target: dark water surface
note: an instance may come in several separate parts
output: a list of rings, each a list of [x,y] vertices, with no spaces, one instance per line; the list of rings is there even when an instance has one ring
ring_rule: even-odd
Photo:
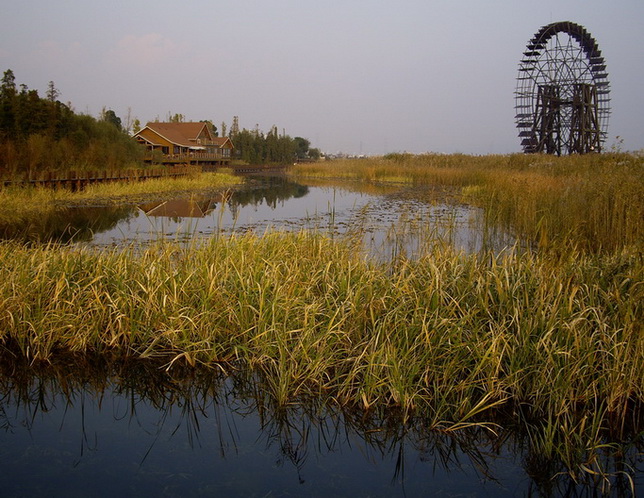
[[[373,445],[365,434],[346,427],[341,416],[320,414],[314,418],[293,413],[284,427],[276,420],[263,421],[254,404],[238,400],[224,403],[210,396],[159,406],[134,391],[123,390],[109,383],[101,393],[89,388],[74,392],[73,398],[45,391],[43,400],[28,407],[15,402],[3,403],[0,460],[2,464],[0,487],[3,496],[160,496],[196,495],[211,496],[405,496],[438,495],[515,496],[526,491],[528,483],[512,454],[505,449],[487,461],[485,472],[462,451],[450,448],[449,463],[407,441],[383,441],[375,434]]]
[[[497,435],[483,428],[448,433],[424,429],[421,420],[403,426],[395,418],[383,419],[374,414],[344,412],[315,401],[275,408],[265,393],[260,379],[236,378],[213,372],[211,376],[172,378],[161,368],[131,368],[116,371],[98,364],[84,367],[68,366],[44,373],[26,367],[21,370],[4,366],[0,381],[0,495],[5,496],[475,496],[595,496],[599,487],[588,483],[578,485],[564,474],[557,476],[557,467],[534,459],[525,438],[509,431]],[[613,479],[613,495],[630,496],[627,478]],[[642,458],[635,485],[642,490]]]

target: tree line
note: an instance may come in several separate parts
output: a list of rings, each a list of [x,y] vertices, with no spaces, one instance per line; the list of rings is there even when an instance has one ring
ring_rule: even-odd
[[[64,104],[58,100],[60,93],[50,80],[45,98],[40,97],[37,91],[30,89],[24,84],[17,86],[13,70],[4,71],[0,86],[0,172],[11,175],[27,175],[39,171],[54,171],[100,169],[114,169],[130,167],[140,162],[143,152],[138,144],[122,129],[120,120],[112,110],[103,110],[98,119],[85,114],[76,114],[69,104]]]
[[[51,80],[48,85],[45,98],[40,97],[37,90],[30,89],[24,84],[17,85],[13,71],[9,69],[4,72],[0,85],[0,174],[7,176],[26,176],[42,171],[93,170],[132,168],[140,166],[145,152],[123,127],[120,118],[111,110],[104,109],[98,118],[83,114],[76,114],[70,104],[64,104],[59,100],[60,94]],[[228,134],[235,147],[234,158],[250,164],[289,164],[296,161],[318,160],[321,154],[319,150],[311,147],[308,139],[280,134],[275,125],[267,132],[260,131],[258,125],[254,130],[240,129],[235,115]],[[185,117],[180,114],[169,115],[169,121],[181,122]],[[206,121],[215,135],[220,134],[215,125],[210,121]],[[221,135],[226,137],[227,125],[221,123]],[[132,125],[134,129],[141,128],[137,118]]]
[[[311,148],[309,140],[299,137],[291,137],[285,134],[279,134],[276,126],[272,126],[269,132],[265,133],[257,129],[251,130],[244,129],[235,131],[233,127],[229,136],[234,145],[236,158],[251,164],[268,164],[272,163],[287,164],[297,161],[316,160],[321,156],[319,150]]]
[[[223,121],[219,130],[211,120],[203,120],[210,128],[214,135],[230,138],[234,146],[234,158],[249,164],[288,164],[298,161],[318,160],[321,156],[319,149],[310,147],[310,140],[300,137],[292,137],[283,132],[281,135],[274,124],[268,132],[261,131],[258,125],[252,130],[239,128],[238,119],[236,115],[230,127]],[[184,122],[184,115],[168,113],[166,120],[172,122]]]

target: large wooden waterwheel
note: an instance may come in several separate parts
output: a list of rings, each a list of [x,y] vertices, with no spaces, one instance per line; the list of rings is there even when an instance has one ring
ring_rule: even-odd
[[[560,155],[565,154],[600,152],[605,141],[610,111],[610,87],[605,61],[596,42],[583,26],[570,22],[557,22],[542,27],[528,43],[519,66],[515,96],[516,121],[523,150],[527,153],[541,152]]]

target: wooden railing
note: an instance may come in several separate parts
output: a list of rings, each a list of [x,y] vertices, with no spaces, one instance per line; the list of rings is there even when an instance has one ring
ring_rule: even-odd
[[[229,161],[231,158],[230,153],[226,154],[222,152],[209,153],[203,152],[196,152],[192,153],[172,154],[167,154],[160,156],[147,155],[144,160],[149,162],[153,162],[157,161],[166,164],[194,164],[202,162],[214,162]]]

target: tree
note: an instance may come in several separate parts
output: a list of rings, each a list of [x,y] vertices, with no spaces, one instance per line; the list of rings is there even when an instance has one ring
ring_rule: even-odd
[[[129,135],[132,130],[132,111],[131,107],[127,107],[127,113],[125,118],[125,122],[123,126],[123,130]]]
[[[169,112],[168,111],[167,120],[168,122],[177,123],[181,123],[185,121],[185,116],[182,114],[176,113],[173,115]]]
[[[0,98],[12,98],[15,96],[16,92],[15,76],[14,75],[13,70],[9,69],[4,72],[2,80],[0,87]]]
[[[55,171],[89,167],[108,168],[128,167],[141,160],[143,149],[126,134],[121,132],[121,121],[112,110],[103,109],[99,119],[86,115],[76,115],[71,107],[56,100],[59,93],[50,81],[46,98],[39,97],[37,90],[30,90],[23,83],[18,94],[13,71],[7,70],[0,83],[0,169],[18,175],[35,173],[41,170]]]
[[[215,126],[211,120],[201,120],[200,122],[206,123],[208,126],[210,131],[214,137],[220,136],[218,134],[218,132],[217,127]]]
[[[14,109],[16,105],[16,92],[15,77],[12,70],[8,69],[3,75],[0,86],[0,139],[2,135],[13,135],[15,126],[15,113]]]
[[[304,138],[300,137],[294,137],[295,147],[295,151],[297,159],[302,160],[308,158],[308,154],[310,143],[310,141]]]
[[[103,121],[110,123],[116,127],[119,131],[122,131],[122,123],[120,118],[116,115],[114,111],[110,109],[111,110],[104,111],[102,118]]]
[[[48,101],[52,103],[53,103],[57,100],[60,95],[60,92],[55,88],[54,83],[53,81],[49,81],[46,96]]]
[[[14,129],[17,137],[25,138],[32,134],[43,134],[54,135],[54,129],[56,118],[54,105],[48,101],[40,98],[36,90],[27,90],[26,85],[21,85],[21,92],[16,97]]]
[[[234,140],[236,136],[240,131],[239,127],[238,116],[233,116],[233,121],[231,127],[229,136]]]

